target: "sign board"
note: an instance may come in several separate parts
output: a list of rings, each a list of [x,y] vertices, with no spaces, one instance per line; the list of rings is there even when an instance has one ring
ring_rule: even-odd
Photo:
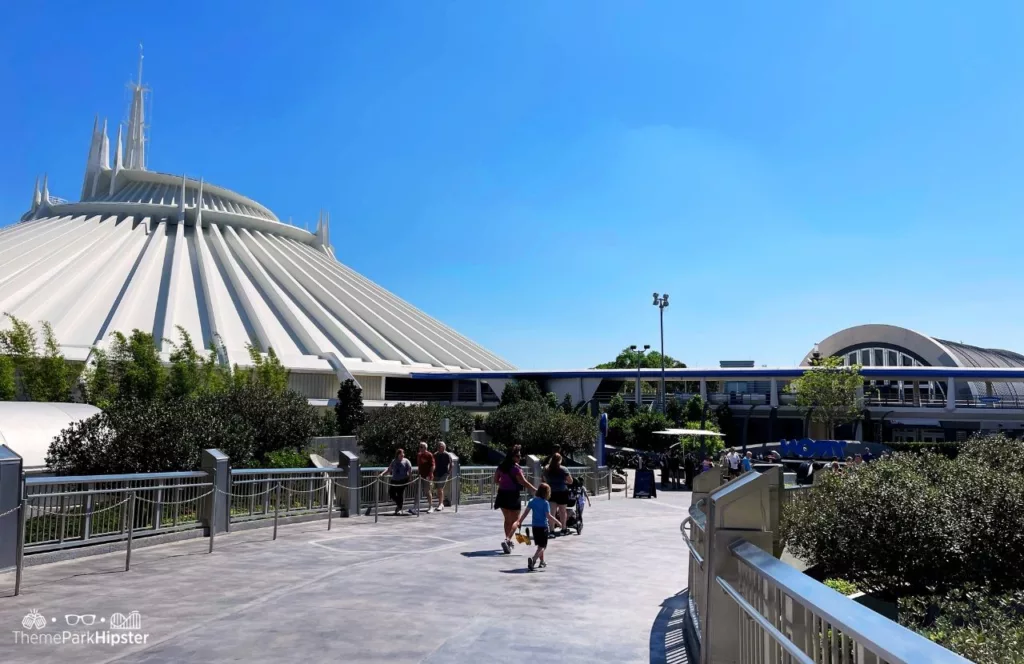
[[[449,432],[450,422],[449,418],[443,418],[442,421],[441,426],[442,432],[446,433]]]
[[[785,459],[829,460],[835,457],[841,460],[848,457],[869,452],[877,456],[890,449],[884,444],[855,441],[833,440],[815,440],[807,438],[802,439],[782,440],[777,443],[769,443],[761,446],[764,453],[775,450]]]
[[[634,485],[633,498],[656,498],[656,487],[654,471],[651,469],[638,469],[635,474]]]
[[[837,457],[841,459],[845,457],[846,441],[826,440],[813,440],[805,438],[798,440],[781,440],[779,446],[779,453],[785,458],[826,458]]]

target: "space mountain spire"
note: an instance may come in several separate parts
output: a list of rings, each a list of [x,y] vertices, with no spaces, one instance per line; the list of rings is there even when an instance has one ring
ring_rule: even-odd
[[[129,115],[128,132],[126,150],[126,169],[145,170],[145,147],[146,139],[145,110],[144,95],[149,90],[142,85],[142,77],[143,56],[141,43],[140,45],[137,81],[128,85],[132,92],[132,101]]]

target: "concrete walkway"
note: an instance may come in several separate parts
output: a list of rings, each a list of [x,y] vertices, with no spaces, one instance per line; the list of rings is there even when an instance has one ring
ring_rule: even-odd
[[[644,662],[666,660],[666,626],[679,604],[678,594],[686,585],[686,552],[678,530],[691,494],[665,492],[654,500],[595,498],[582,535],[554,539],[548,550],[549,568],[531,573],[526,572],[527,547],[519,545],[511,556],[499,553],[501,515],[481,506],[416,517],[336,519],[329,533],[325,521],[283,526],[275,543],[268,528],[217,537],[215,553],[208,555],[205,538],[135,550],[130,573],[123,572],[123,553],[26,568],[22,596],[12,597],[13,574],[0,575],[0,662],[251,662]],[[45,643],[46,636],[66,632],[76,635],[88,633],[129,634],[145,643]],[[95,616],[93,627],[68,626],[68,616]],[[137,619],[139,629],[111,630],[111,617],[120,624]],[[24,618],[42,616],[45,627],[23,627]],[[677,651],[669,660],[684,662]]]

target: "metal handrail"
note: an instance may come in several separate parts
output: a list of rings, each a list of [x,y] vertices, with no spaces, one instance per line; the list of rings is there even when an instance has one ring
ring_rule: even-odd
[[[723,579],[716,576],[715,580],[718,584],[737,604],[741,610],[745,613],[770,635],[773,640],[779,645],[792,657],[801,664],[816,664],[814,660],[810,658],[748,602],[744,599],[742,595]]]
[[[206,478],[210,475],[204,471],[181,471],[175,472],[140,473],[78,476],[25,476],[25,484],[29,486],[36,485],[67,484],[74,483],[139,481],[147,480],[197,478]]]
[[[686,531],[686,524],[695,524],[694,518],[688,517],[680,523],[680,533],[692,556],[695,560],[700,568],[703,569],[703,565],[704,559],[698,551]]]
[[[930,662],[934,664],[970,663],[969,661],[868,608],[857,603],[800,572],[742,538],[730,546],[731,552],[743,563],[819,616],[888,662]]]
[[[702,531],[706,531],[706,515],[699,509],[699,505],[704,502],[705,502],[706,498],[701,498],[696,505],[691,505],[688,510],[689,517],[698,527]]]
[[[326,473],[343,474],[347,472],[346,468],[327,467],[325,468],[255,468],[231,469],[231,475],[251,475],[255,474],[266,475],[299,474],[313,474]],[[302,477],[296,479],[310,479],[307,477]]]

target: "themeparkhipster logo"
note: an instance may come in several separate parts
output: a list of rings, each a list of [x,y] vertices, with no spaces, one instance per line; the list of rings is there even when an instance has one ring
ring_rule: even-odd
[[[21,621],[20,629],[13,630],[15,645],[104,645],[109,646],[132,645],[143,645],[148,643],[149,633],[141,633],[142,625],[142,617],[138,611],[131,611],[127,614],[116,612],[108,617],[89,613],[84,614],[68,613],[46,616],[37,609],[32,609]]]

